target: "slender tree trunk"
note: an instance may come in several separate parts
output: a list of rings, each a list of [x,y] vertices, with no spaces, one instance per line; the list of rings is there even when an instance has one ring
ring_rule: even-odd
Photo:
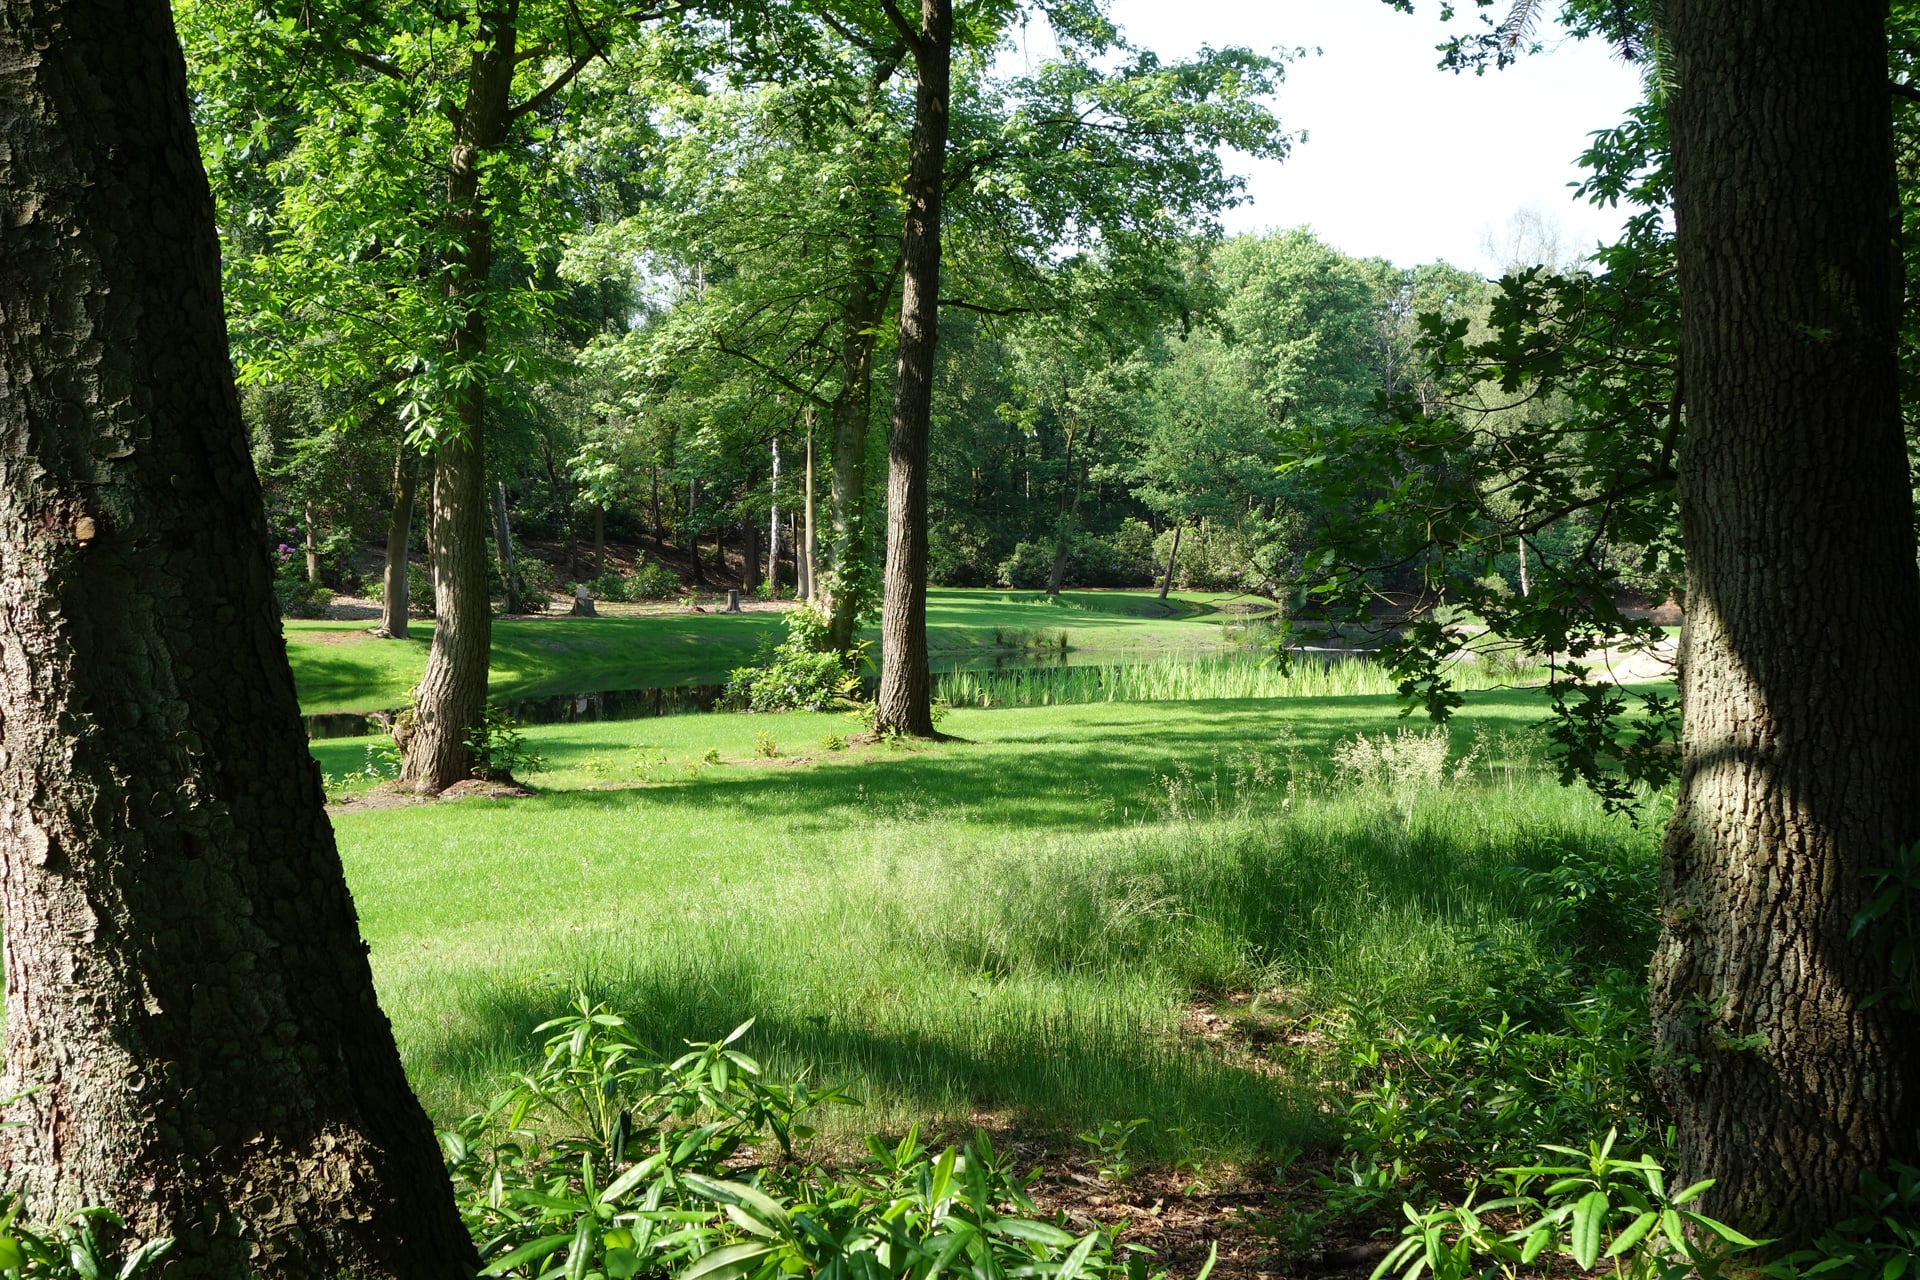
[[[170,1278],[469,1277],[475,1264],[425,1115],[410,1092],[374,986],[301,723],[272,593],[267,527],[228,359],[213,208],[188,114],[186,74],[167,4],[0,0],[0,308],[0,805],[0,905],[5,951],[5,1118],[0,1161],[30,1216],[43,1222],[83,1205],[111,1205],[137,1238],[175,1237]]]
[[[1062,587],[1073,535],[1077,525],[1080,490],[1079,476],[1075,468],[1075,437],[1078,425],[1077,415],[1070,410],[1068,431],[1066,435],[1064,465],[1066,490],[1063,494],[1054,536],[1054,557],[1047,588],[1048,597],[1057,597]],[[1092,444],[1093,429],[1089,430],[1083,454]]]
[[[1518,540],[1519,575],[1521,596],[1525,598],[1530,597],[1530,585],[1527,544],[1523,535]]]
[[[809,410],[805,457],[804,530],[800,554],[796,560],[796,576],[801,597],[812,603],[816,597],[816,513],[814,471],[813,420]]]
[[[317,531],[317,521],[313,504],[309,499],[303,506],[304,532],[304,544],[306,575],[309,583],[317,585],[320,579]]]
[[[469,739],[484,723],[492,613],[486,583],[485,384],[476,377],[460,389],[455,403],[457,430],[438,446],[431,496],[431,548],[437,620],[426,669],[417,688],[414,713],[397,738],[404,739],[402,779],[424,794],[434,794],[471,774]],[[515,57],[517,2],[509,0],[504,8],[483,10],[464,105],[456,121],[448,178],[448,223],[462,256],[447,273],[449,299],[464,318],[455,332],[452,354],[456,362],[476,362],[484,356],[489,338],[483,302],[492,263],[491,230],[480,187],[482,155],[505,139]]]
[[[870,599],[865,525],[868,432],[871,418],[872,363],[880,314],[890,290],[882,288],[871,244],[863,241],[853,249],[841,343],[841,386],[830,408],[829,528],[826,582],[814,584],[816,598],[828,615],[829,642],[840,653],[851,655],[862,599]]]
[[[1660,1084],[1676,1115],[1683,1179],[1716,1178],[1701,1208],[1756,1235],[1796,1237],[1842,1217],[1863,1171],[1914,1158],[1920,1111],[1920,1026],[1898,998],[1877,999],[1894,981],[1876,930],[1854,937],[1849,927],[1889,849],[1920,842],[1920,687],[1911,670],[1920,614],[1908,466],[1898,399],[1898,296],[1884,0],[1777,0],[1761,9],[1727,0],[1671,0],[1669,16],[1677,86],[1671,100],[1686,426],[1679,490],[1689,574],[1681,685],[1685,708],[1681,789],[1663,850],[1663,933],[1651,972]]]
[[[771,447],[771,494],[772,498],[769,536],[768,575],[771,597],[777,600],[779,592],[780,522],[779,487],[781,456],[779,437],[774,435]]]
[[[1184,525],[1176,522],[1173,526],[1173,538],[1165,570],[1159,592],[1159,599],[1165,601],[1168,597],[1177,562],[1179,546]]]
[[[745,523],[746,546],[743,570],[743,590],[750,595],[757,591],[761,581],[760,540],[758,521],[750,520]]]
[[[911,43],[919,76],[906,187],[907,216],[903,245],[903,291],[892,429],[889,442],[888,531],[882,622],[882,666],[875,718],[875,729],[932,738],[931,683],[926,633],[927,501],[930,418],[941,266],[941,219],[948,118],[952,30],[952,0],[922,0],[920,30]]]
[[[605,504],[595,503],[593,511],[593,532],[594,544],[593,559],[595,576],[599,577],[606,572],[605,555]]]
[[[396,452],[393,482],[393,495],[386,546],[383,581],[382,620],[373,633],[384,638],[405,639],[409,636],[408,559],[418,474],[418,456],[403,439]]]
[[[512,536],[504,482],[496,482],[495,538],[498,567],[502,582],[503,592],[503,613],[525,613],[529,611],[525,593],[521,590],[517,564],[517,555]]]

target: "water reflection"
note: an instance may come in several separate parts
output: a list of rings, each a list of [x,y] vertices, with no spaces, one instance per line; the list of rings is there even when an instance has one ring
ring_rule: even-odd
[[[713,711],[725,686],[712,684],[548,695],[503,700],[499,705],[519,722],[532,725],[628,720]],[[1083,656],[1075,652],[1049,649],[1042,651],[1001,651],[933,662],[933,675],[967,672],[1000,672],[1080,666],[1126,666],[1173,657],[1165,651],[1094,651]],[[315,714],[304,718],[310,741],[390,732],[395,710]],[[1303,645],[1292,648],[1293,654],[1330,663],[1371,655],[1367,649]],[[879,682],[871,669],[863,674],[864,693],[872,698]],[[1210,650],[1186,655],[1195,661],[1233,650]]]

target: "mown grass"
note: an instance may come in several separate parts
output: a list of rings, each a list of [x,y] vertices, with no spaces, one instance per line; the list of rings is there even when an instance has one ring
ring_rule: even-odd
[[[529,742],[548,758],[534,799],[429,804],[341,813],[336,824],[381,987],[417,1087],[441,1118],[472,1108],[530,1053],[531,1028],[582,990],[630,1014],[663,1051],[757,1018],[751,1044],[777,1074],[850,1081],[870,1105],[835,1122],[843,1139],[917,1120],[957,1126],[985,1116],[1035,1132],[1069,1133],[1102,1121],[1148,1117],[1147,1151],[1232,1158],[1267,1156],[1309,1140],[1322,1121],[1314,1085],[1190,1037],[1182,1028],[1195,995],[1246,994],[1278,1016],[1336,1016],[1355,1000],[1411,1016],[1431,991],[1462,978],[1480,941],[1525,947],[1533,928],[1506,868],[1548,865],[1567,848],[1615,848],[1651,857],[1650,839],[1543,776],[1522,731],[1539,713],[1536,693],[1483,694],[1451,729],[1456,755],[1479,748],[1464,776],[1434,785],[1345,786],[1332,781],[1329,751],[1345,737],[1400,729],[1395,702],[1377,697],[1216,700],[952,712],[942,727],[959,740],[922,748],[821,746],[853,729],[840,715],[706,716],[528,729]],[[358,767],[366,744],[344,740],[314,748],[330,772]],[[756,756],[755,734],[771,736],[779,755]]]
[[[496,619],[490,683],[493,696],[501,700],[548,694],[722,683],[730,670],[751,658],[761,641],[783,634],[778,613],[677,613],[664,611],[636,617]],[[1075,662],[1121,652],[1142,654],[1195,653],[1220,646],[1240,615],[1230,609],[1259,605],[1210,593],[1177,593],[1166,603],[1145,592],[1066,592],[1052,602],[1043,593],[935,589],[928,594],[929,647],[938,664],[955,665],[1026,650],[1038,636],[1056,637],[1065,630]],[[415,621],[409,641],[375,640],[362,622],[287,621],[285,632],[303,709],[310,714],[400,706],[424,669],[433,624]]]

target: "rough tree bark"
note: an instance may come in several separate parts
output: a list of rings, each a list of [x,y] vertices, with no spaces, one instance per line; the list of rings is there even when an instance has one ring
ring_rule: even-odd
[[[1663,851],[1663,930],[1651,976],[1662,1089],[1677,1117],[1684,1178],[1717,1178],[1702,1208],[1755,1234],[1792,1236],[1840,1217],[1862,1170],[1913,1157],[1920,1106],[1920,1028],[1896,1000],[1869,1001],[1892,982],[1869,937],[1848,936],[1871,867],[1886,864],[1889,847],[1920,841],[1920,687],[1911,670],[1920,600],[1895,360],[1898,295],[1884,0],[1777,0],[1759,8],[1730,0],[1671,0],[1668,17],[1676,86],[1671,102],[1687,433],[1679,481],[1689,580],[1681,685],[1685,708],[1681,791]]]
[[[0,558],[0,901],[6,956],[5,1096],[33,1089],[7,1107],[0,1160],[37,1218],[93,1203],[117,1208],[138,1238],[176,1237],[170,1277],[467,1277],[474,1264],[426,1117],[410,1092],[373,983],[300,719],[272,596],[265,517],[228,361],[213,210],[188,113],[184,62],[163,0],[0,0]]]
[[[397,449],[393,481],[393,496],[386,544],[383,580],[382,617],[372,633],[383,638],[407,639],[409,635],[409,589],[407,573],[411,530],[417,488],[419,457],[403,440]]]
[[[876,703],[875,730],[921,737],[935,736],[931,712],[931,680],[926,638],[927,505],[929,437],[941,265],[941,218],[948,122],[953,17],[951,0],[922,0],[919,27],[911,27],[889,2],[888,9],[913,53],[917,72],[916,104],[906,185],[907,215],[902,249],[903,287],[895,392],[889,450],[887,551],[882,616],[882,669]]]
[[[404,731],[402,779],[422,794],[434,794],[471,774],[470,736],[484,723],[492,619],[485,570],[487,507],[484,435],[486,392],[484,378],[472,378],[461,387],[456,404],[457,429],[438,444],[431,493],[431,550],[437,622],[427,665],[417,691],[414,711]],[[481,12],[465,101],[455,120],[447,189],[448,223],[460,252],[447,275],[448,298],[465,318],[455,332],[451,353],[457,361],[480,361],[487,349],[488,329],[482,301],[492,266],[491,228],[480,187],[482,156],[505,141],[511,119],[509,106],[517,32],[517,0]]]

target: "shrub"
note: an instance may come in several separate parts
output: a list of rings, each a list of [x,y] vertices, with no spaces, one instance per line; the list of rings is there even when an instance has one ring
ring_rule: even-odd
[[[734,669],[723,692],[723,703],[735,709],[757,712],[801,709],[817,710],[858,700],[859,679],[842,655],[829,648],[826,618],[805,606],[789,610],[786,615],[787,637],[777,645],[763,643],[754,663]]]
[[[999,565],[997,577],[1001,585],[1021,589],[1033,589],[1045,587],[1048,583],[1053,565],[1053,552],[1050,545],[1026,541],[1016,544],[1012,554]]]
[[[332,591],[308,580],[304,573],[304,556],[289,545],[281,544],[277,549],[273,584],[275,596],[282,616],[292,618],[317,618],[324,615],[325,607],[332,599]]]
[[[523,594],[533,597],[546,598],[559,591],[561,584],[559,576],[547,561],[529,556],[521,560],[518,565]]]
[[[483,720],[469,735],[466,743],[472,761],[474,776],[486,780],[500,782],[513,781],[517,774],[537,772],[545,767],[545,760],[528,745],[520,731],[519,722],[496,704],[488,703]]]
[[[431,618],[435,616],[435,600],[431,573],[425,565],[409,561],[406,571],[408,590],[408,611],[411,616],[421,618]]]
[[[634,599],[659,599],[674,596],[680,591],[682,584],[678,574],[654,560],[648,559],[641,561],[636,571],[629,579]]]

